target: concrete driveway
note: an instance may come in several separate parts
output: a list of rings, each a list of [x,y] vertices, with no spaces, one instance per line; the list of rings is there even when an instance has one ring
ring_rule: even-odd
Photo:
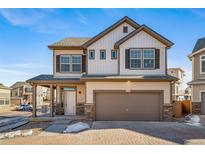
[[[114,132],[120,136],[123,135],[120,133],[123,133],[124,139],[131,133],[136,136],[134,140],[134,136],[128,139],[128,140],[132,141],[138,139],[136,138],[137,136],[140,142],[140,138],[143,142],[144,140],[144,144],[148,143],[155,144],[153,141],[156,141],[153,139],[164,140],[166,145],[171,143],[176,144],[205,144],[205,128],[202,126],[192,126],[185,123],[173,122],[149,122],[119,121],[95,121],[97,122],[93,122],[92,129],[97,130],[105,131],[106,132],[110,131]],[[111,136],[108,138],[116,138],[115,136]],[[161,143],[160,141],[159,144]]]

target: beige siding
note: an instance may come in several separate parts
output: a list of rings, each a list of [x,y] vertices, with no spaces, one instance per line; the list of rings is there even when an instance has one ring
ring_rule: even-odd
[[[168,82],[86,82],[86,103],[93,103],[93,91],[96,90],[125,90],[129,92],[131,90],[163,90],[164,92],[164,104],[170,104],[170,83]]]
[[[192,59],[193,62],[192,65],[194,72],[194,80],[201,79],[205,79],[205,74],[200,74],[200,67],[201,69],[200,64],[201,66],[200,61],[200,57],[201,55],[205,55],[205,51],[201,52],[200,53],[195,55]]]
[[[165,50],[165,46],[160,42],[145,32],[143,31],[141,31],[133,37],[128,40],[122,44],[120,46],[120,74],[125,75],[134,75],[132,74],[139,75],[157,75],[157,74],[161,75],[165,74],[166,69],[164,68],[166,67],[165,62],[165,55],[166,57]],[[160,69],[146,70],[135,70],[125,69],[125,49],[129,49],[127,48],[155,48],[160,49]]]
[[[115,42],[116,42],[134,30],[134,28],[128,24],[126,23],[124,23],[118,27],[100,39],[88,47],[88,52],[90,48],[95,50],[95,59],[93,60],[88,60],[88,74],[117,74],[118,72],[118,60],[112,60],[111,57],[111,50],[113,49]],[[106,60],[100,60],[100,55],[99,57],[100,49],[105,49],[106,51]],[[128,26],[128,33],[123,33],[123,26]]]
[[[72,54],[81,54],[81,55],[83,54],[83,50],[54,50],[53,53],[54,51],[53,64],[53,71],[54,77],[78,77],[82,76],[82,73],[62,73],[56,72],[56,55]]]
[[[7,105],[3,104],[5,105],[1,105],[0,103],[0,110],[2,107],[2,109],[6,106],[10,106],[10,94],[11,94],[9,89],[0,89],[0,99],[8,99],[9,100],[9,104]]]
[[[80,103],[85,103],[85,85],[77,85],[77,102]]]
[[[195,102],[201,102],[201,92],[205,92],[205,84],[200,84],[202,85],[192,85],[192,101]]]

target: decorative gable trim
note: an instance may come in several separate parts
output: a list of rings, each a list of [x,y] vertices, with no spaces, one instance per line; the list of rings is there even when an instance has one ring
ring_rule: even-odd
[[[100,33],[88,41],[83,44],[82,46],[85,48],[89,46],[104,36],[119,26],[123,23],[125,22],[129,24],[136,29],[140,27],[140,25],[128,17],[126,16],[124,17],[115,23],[111,26]]]
[[[114,47],[115,49],[119,49],[119,46],[129,39],[131,38],[141,31],[143,31],[147,33],[152,36],[152,37],[156,39],[165,45],[166,45],[166,47],[170,48],[173,44],[172,42],[167,39],[156,32],[150,28],[145,25],[142,25],[142,26],[132,32],[115,43]]]

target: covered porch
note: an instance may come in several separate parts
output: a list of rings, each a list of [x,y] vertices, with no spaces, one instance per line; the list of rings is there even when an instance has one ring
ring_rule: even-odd
[[[85,93],[85,84],[78,78],[54,78],[53,75],[40,75],[38,76],[33,78],[26,81],[32,84],[32,91],[33,117],[58,117],[67,116],[71,117],[76,116],[80,116],[84,115]],[[43,91],[41,90],[44,89]]]

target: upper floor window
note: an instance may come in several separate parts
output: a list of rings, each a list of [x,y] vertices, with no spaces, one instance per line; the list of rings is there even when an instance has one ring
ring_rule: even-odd
[[[200,61],[201,65],[200,63],[201,67],[201,73],[204,74],[205,74],[205,55],[204,55],[202,56],[201,56]]]
[[[82,64],[82,59],[81,55],[61,55],[60,58],[60,68],[61,72],[81,72]]]
[[[115,50],[111,50],[111,59],[117,59],[117,51]]]
[[[142,60],[142,50],[140,49],[131,49],[130,52],[130,68],[133,69],[140,69],[142,65],[141,66]]]
[[[123,26],[123,33],[128,33],[128,27],[127,26]]]
[[[155,50],[153,49],[144,49],[143,52],[143,58],[144,64],[144,68],[154,68],[155,60]]]
[[[100,50],[100,59],[102,60],[106,59],[106,50]]]
[[[141,68],[147,69],[151,69],[155,67],[155,50],[153,49],[130,49],[130,68],[133,69],[143,69]]]
[[[95,50],[89,50],[89,59],[92,59],[90,60],[95,59]]]

